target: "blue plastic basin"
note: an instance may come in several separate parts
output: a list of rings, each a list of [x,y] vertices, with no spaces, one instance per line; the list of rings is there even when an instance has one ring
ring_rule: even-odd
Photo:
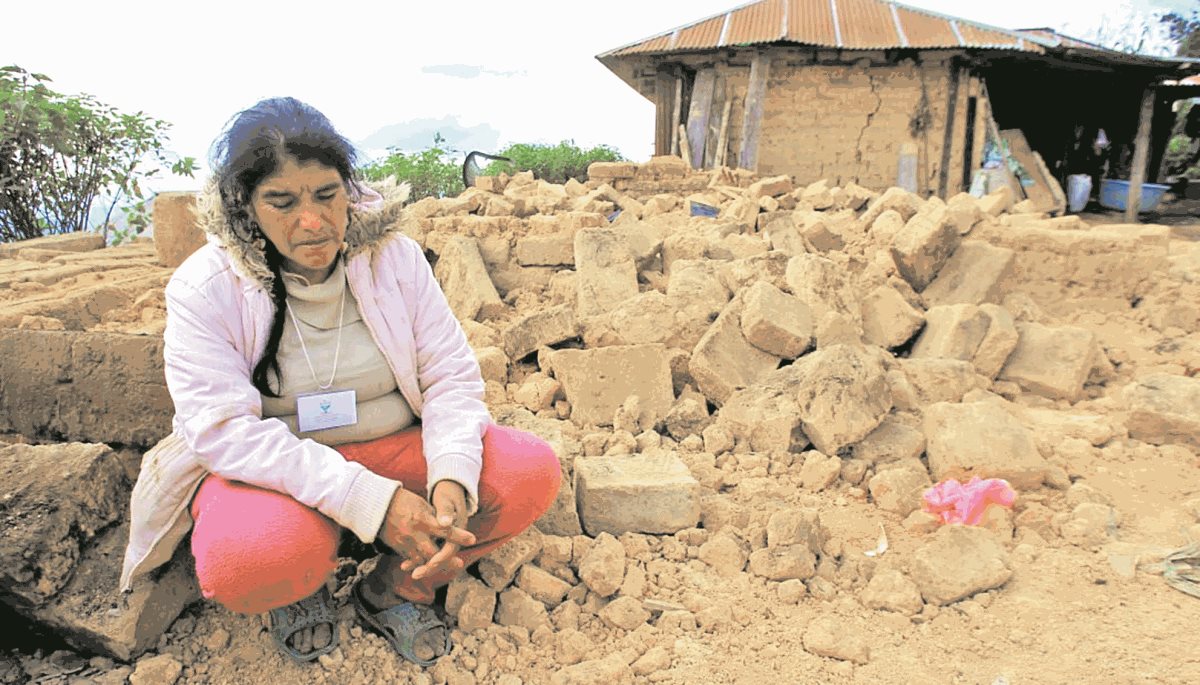
[[[1104,207],[1116,210],[1126,210],[1130,184],[1127,180],[1103,179],[1100,185],[1100,204]],[[1138,212],[1149,212],[1155,209],[1170,186],[1160,184],[1144,183],[1142,187],[1142,196]]]

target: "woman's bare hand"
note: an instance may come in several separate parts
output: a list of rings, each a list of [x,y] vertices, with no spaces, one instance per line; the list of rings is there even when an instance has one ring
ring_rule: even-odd
[[[462,485],[454,481],[444,480],[438,482],[434,487],[432,498],[433,507],[438,524],[443,527],[465,532],[468,517],[467,512],[466,492]],[[462,546],[474,544],[474,536],[467,532],[470,537],[470,542],[464,542],[463,538],[455,539],[445,535],[441,548],[425,562],[411,565],[413,579],[419,579],[441,571],[460,571],[463,567],[463,562],[457,555]]]
[[[463,545],[474,544],[474,536],[465,530],[451,525],[444,525],[438,521],[433,507],[419,496],[402,488],[398,488],[392,498],[379,533],[381,541],[405,559],[404,565],[419,565],[427,563],[440,551],[435,540],[443,539],[448,543]]]

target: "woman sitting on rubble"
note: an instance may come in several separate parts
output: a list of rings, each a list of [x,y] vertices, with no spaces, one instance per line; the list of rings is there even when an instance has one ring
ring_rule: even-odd
[[[284,653],[304,662],[333,651],[338,642],[336,615],[327,585],[337,566],[340,533],[346,529],[382,553],[374,567],[350,592],[359,617],[409,659],[426,666],[449,650],[449,630],[432,609],[436,591],[469,565],[531,525],[553,502],[561,479],[558,460],[544,440],[491,423],[478,363],[418,244],[392,228],[408,186],[385,188],[388,200],[356,179],[354,150],[322,114],[293,98],[265,100],[234,116],[212,150],[213,179],[200,201],[201,219],[210,241],[178,268],[166,288],[165,375],[175,409],[174,432],[145,456],[132,499],[132,521],[121,586],[167,562],[190,528],[192,555],[203,596],[242,613],[270,612],[272,634]]]

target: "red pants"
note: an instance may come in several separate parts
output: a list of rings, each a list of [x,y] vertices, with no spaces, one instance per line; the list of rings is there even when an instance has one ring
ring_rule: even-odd
[[[194,522],[191,544],[202,594],[236,612],[259,613],[297,601],[314,593],[335,572],[341,527],[325,516],[282,493],[208,475],[200,487],[190,507]],[[467,529],[475,535],[478,544],[461,550],[458,556],[468,566],[532,525],[554,502],[561,480],[560,463],[548,444],[532,434],[492,424],[484,438],[478,512],[468,522]],[[402,482],[407,489],[425,498],[426,464],[423,456],[420,426],[369,442],[341,445],[335,448],[349,460],[360,463],[376,473]],[[395,589],[402,596],[414,602],[431,603],[436,589],[452,581],[454,573],[441,573],[416,581],[406,572]]]

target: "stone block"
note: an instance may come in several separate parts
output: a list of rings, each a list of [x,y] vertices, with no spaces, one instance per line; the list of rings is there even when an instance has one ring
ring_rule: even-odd
[[[518,587],[511,587],[500,593],[498,606],[495,615],[497,623],[502,626],[517,626],[527,629],[530,633],[541,628],[550,626],[550,620],[545,605]]]
[[[900,371],[915,395],[916,406],[906,408],[917,409],[922,406],[938,402],[958,402],[971,390],[988,388],[990,384],[987,378],[978,373],[972,363],[954,359],[934,358],[910,358],[899,360]]]
[[[539,601],[548,609],[552,609],[560,604],[573,586],[550,573],[536,566],[528,564],[522,567],[518,573],[516,580],[516,585],[530,596]]]
[[[951,477],[964,481],[973,476],[1006,479],[1017,491],[1037,488],[1042,484],[1049,467],[1037,448],[1033,434],[1012,415],[996,402],[987,401],[963,404],[937,403],[925,409],[923,428],[927,442],[926,450],[930,471],[937,482]]]
[[[682,461],[671,455],[653,456],[642,455],[625,457],[580,457],[575,460],[575,485],[581,521],[585,532],[594,536],[602,532],[618,535],[628,532],[655,534],[669,534],[696,526],[700,519],[700,486]]]
[[[889,417],[884,419],[876,429],[853,447],[853,457],[875,465],[891,462],[919,458],[925,451],[926,441],[923,431]]]
[[[822,616],[811,621],[805,630],[802,638],[804,649],[810,653],[820,657],[830,658],[862,665],[870,662],[870,647],[866,637],[860,632],[847,625],[847,622],[839,617],[829,616]]]
[[[515,248],[515,258],[520,266],[573,266],[575,262],[574,247],[574,236],[570,233],[562,232],[549,235],[530,235],[517,240]]]
[[[563,384],[563,391],[572,408],[571,419],[578,424],[610,425],[617,409],[629,396],[638,396],[641,413],[638,423],[643,426],[654,426],[663,420],[674,402],[671,372],[667,349],[661,345],[628,345],[586,350],[556,350],[549,355],[555,377]]]
[[[890,349],[901,346],[908,342],[925,323],[925,318],[921,312],[908,303],[896,289],[888,286],[880,286],[867,295],[863,300],[861,305],[864,339],[870,344]]]
[[[798,386],[801,379],[791,365],[769,373],[756,383],[731,395],[721,408],[719,415],[720,424],[756,452],[786,451],[799,452],[810,442],[804,433],[800,407],[797,400]]]
[[[1097,354],[1101,353],[1096,337],[1091,331],[1073,326],[1050,327],[1034,323],[1016,323],[1020,339],[999,375],[1000,379],[1017,383],[1024,389],[1052,399],[1063,399],[1074,402],[1082,398],[1084,385],[1097,362]]]
[[[164,381],[161,338],[103,332],[0,330],[0,432],[14,432],[33,438],[119,444],[147,449],[170,433],[174,409]]]
[[[922,506],[922,495],[931,485],[928,473],[923,469],[899,467],[880,471],[869,480],[868,488],[873,500],[879,508],[905,517]]]
[[[978,527],[953,525],[941,527],[915,554],[909,574],[928,603],[944,605],[969,597],[979,592],[1001,587],[1013,576],[1007,551],[993,532]]]
[[[897,569],[886,569],[878,572],[873,576],[861,596],[864,606],[871,609],[890,611],[912,616],[920,612],[924,605],[919,589],[913,581]]]
[[[451,308],[458,320],[470,320],[494,318],[506,309],[492,281],[477,244],[474,238],[456,235],[447,237],[443,242],[434,271]]]
[[[626,563],[626,553],[624,548],[616,538],[608,533],[600,533],[579,560],[578,566],[579,576],[587,588],[601,597],[608,597],[616,593],[624,582]]]
[[[967,193],[960,193],[949,200],[945,209],[946,217],[960,235],[967,235],[983,218],[983,212],[977,199]]]
[[[206,235],[200,226],[195,215],[196,192],[162,192],[154,196],[152,214],[153,240],[159,264],[169,267],[177,267],[189,256],[206,243]]]
[[[519,360],[539,349],[565,341],[579,335],[579,328],[573,308],[568,303],[535,311],[519,316],[503,329],[501,337],[505,353],[514,361]]]
[[[744,307],[740,322],[743,334],[747,341],[765,352],[781,358],[794,359],[808,351],[812,344],[813,323],[811,312],[805,303],[764,281],[759,281],[749,288],[744,297]]]
[[[495,347],[485,347],[476,351],[477,360],[480,366],[481,374],[485,381],[493,381],[507,384],[509,359],[502,349]]]
[[[902,221],[906,222],[919,212],[924,204],[920,197],[899,187],[891,187],[871,203],[860,219],[862,226],[872,226],[881,215],[890,210],[897,213]]]
[[[572,480],[563,474],[559,490],[555,500],[545,514],[535,522],[537,529],[548,535],[568,536],[582,534],[582,529],[577,510],[577,503]]]
[[[588,166],[587,173],[589,180],[607,182],[618,179],[630,179],[636,177],[638,166],[633,162],[593,162]]]
[[[541,532],[531,527],[481,559],[478,566],[480,576],[487,585],[497,591],[502,590],[512,582],[521,566],[533,561],[541,551]]]
[[[968,303],[933,307],[926,314],[926,327],[913,346],[912,358],[931,358],[954,359],[971,362],[982,375],[995,378],[1017,345],[1019,336],[1014,322],[1008,311],[998,305],[986,304],[980,307]]]
[[[805,580],[815,576],[817,560],[813,552],[805,545],[797,544],[756,550],[749,556],[749,570],[755,575],[774,581],[784,581],[794,579]]]
[[[719,406],[735,391],[750,386],[777,367],[779,360],[775,355],[763,351],[749,342],[742,331],[741,320],[744,304],[742,298],[735,298],[725,308],[699,341],[693,351],[689,365],[689,370],[699,389],[710,401]]]
[[[814,321],[820,321],[828,311],[832,311],[847,315],[856,320],[860,315],[860,296],[850,284],[846,269],[829,259],[814,254],[801,254],[793,257],[789,260],[786,272],[786,282],[792,294],[810,307]]]
[[[1008,248],[994,246],[986,242],[973,240],[962,242],[939,272],[937,278],[921,293],[930,306],[958,304],[968,304],[1001,303],[1007,293],[1015,262],[1015,252]]]
[[[919,214],[909,220],[894,238],[891,247],[891,255],[901,276],[918,292],[923,291],[933,281],[959,245],[961,237],[944,215],[931,216]]]
[[[747,195],[751,198],[757,199],[763,197],[777,197],[794,191],[794,185],[790,176],[782,175],[762,179],[751,184],[747,191]]]
[[[984,215],[993,217],[997,217],[1009,211],[1013,208],[1015,201],[1015,194],[1011,187],[1005,185],[990,193],[979,201],[979,206]]]
[[[1200,451],[1200,379],[1168,374],[1152,374],[1138,380],[1125,388],[1123,398],[1129,414],[1126,424],[1131,438],[1157,445],[1178,444]]]
[[[628,596],[622,596],[605,605],[599,612],[599,616],[607,625],[627,631],[632,631],[645,624],[650,617],[650,613],[643,608],[641,600]]]
[[[892,407],[892,397],[881,358],[862,347],[847,345],[835,345],[804,356],[789,368],[798,380],[796,398],[800,408],[804,432],[821,453],[836,456],[841,449],[857,442],[876,429]]]
[[[824,210],[829,209],[835,205],[835,195],[828,179],[823,179],[810,184],[804,188],[799,199],[803,202],[810,204],[815,210]]]
[[[90,541],[99,534],[122,520],[126,511],[131,487],[118,456],[105,445],[75,443],[37,446],[20,444],[0,447],[0,492],[4,493],[0,508],[4,523],[0,530],[0,596],[22,612],[43,606],[66,586]],[[114,571],[119,572],[119,558],[114,564]]]
[[[67,584],[47,603],[30,611],[28,615],[83,652],[103,654],[122,661],[129,661],[158,645],[160,638],[182,612],[201,597],[193,564],[186,546],[180,546],[171,562],[154,573],[136,580],[128,594],[119,593],[118,587],[121,565],[128,538],[128,526],[124,524],[104,532],[84,551]]]
[[[456,615],[459,629],[467,633],[485,629],[492,625],[497,603],[497,594],[481,582],[468,574],[462,574],[451,583],[447,593],[446,606],[447,612]]]
[[[0,244],[0,258],[10,259],[16,256],[18,252],[29,249],[52,250],[66,252],[86,252],[105,248],[105,240],[103,234],[90,232],[76,232],[42,237],[8,243]]]
[[[761,209],[757,200],[747,197],[742,197],[734,200],[724,207],[719,214],[719,218],[737,225],[741,231],[750,231],[757,226],[757,218]]]
[[[574,243],[577,293],[576,312],[582,318],[597,315],[611,310],[624,301],[638,295],[637,269],[633,253],[625,236],[616,229],[589,228],[575,232]]]
[[[786,508],[772,514],[768,521],[767,530],[767,545],[770,549],[799,545],[805,547],[814,554],[820,554],[828,537],[828,532],[821,521],[819,511],[811,508]]]

